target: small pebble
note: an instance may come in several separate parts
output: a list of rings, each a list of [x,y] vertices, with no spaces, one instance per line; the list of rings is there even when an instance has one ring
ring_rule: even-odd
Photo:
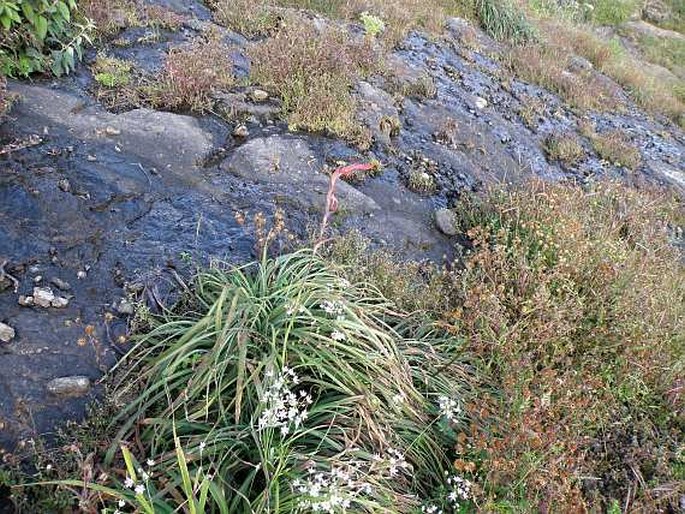
[[[15,336],[15,330],[10,326],[4,323],[0,322],[0,342],[9,343]]]
[[[50,281],[52,285],[63,291],[67,291],[71,289],[71,285],[67,282],[57,277],[53,277]]]
[[[233,136],[241,138],[245,138],[249,136],[249,131],[245,125],[241,124],[235,128],[233,132]]]

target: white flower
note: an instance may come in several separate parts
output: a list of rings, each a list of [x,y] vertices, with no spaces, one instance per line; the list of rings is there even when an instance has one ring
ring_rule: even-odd
[[[151,467],[155,465],[155,461],[154,460],[149,458],[146,462],[147,466]]]
[[[123,508],[126,504],[126,502],[122,499],[121,498],[118,502],[118,507],[119,507]]]
[[[143,471],[142,474],[142,479],[145,483],[146,482],[148,481],[150,477],[149,474]]]
[[[331,338],[336,341],[342,341],[346,340],[346,335],[340,331],[336,330],[334,330],[331,334]]]
[[[122,514],[122,513],[119,509],[115,509],[117,510],[114,510],[113,514]]]
[[[206,446],[206,443],[203,441],[201,441],[199,445],[199,450],[201,454],[204,450]]]
[[[134,490],[136,495],[142,495],[145,491],[145,486],[141,484],[139,484],[135,486]]]
[[[125,487],[130,489],[134,487],[135,483],[131,477],[127,476],[124,483]]]
[[[45,468],[47,470],[45,471],[49,471],[52,470],[52,466],[51,464],[47,464]]]
[[[442,395],[438,399],[438,405],[440,412],[441,416],[443,416],[449,421],[454,421],[461,413],[461,407],[458,401],[452,398]]]

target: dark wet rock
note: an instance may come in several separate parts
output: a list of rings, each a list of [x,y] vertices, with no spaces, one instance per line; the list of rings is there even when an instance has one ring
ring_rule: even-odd
[[[66,377],[62,377],[51,380],[46,386],[48,392],[53,395],[62,397],[71,396],[82,396],[86,394],[90,391],[91,385],[90,379],[85,376],[70,376]]]
[[[69,291],[71,288],[71,284],[70,286],[69,282],[63,280],[58,277],[55,277],[51,278],[50,283],[62,291]]]
[[[291,136],[274,135],[250,140],[236,149],[220,166],[224,171],[251,181],[278,189],[289,201],[308,209],[322,210],[325,203],[325,197],[329,183],[329,177],[323,172],[324,166],[320,155],[309,143],[307,138]],[[339,182],[337,188],[337,196],[341,204],[346,209],[358,214],[379,209],[374,201],[345,182]]]
[[[58,186],[61,191],[68,193],[70,193],[72,189],[71,184],[69,180],[63,178],[58,181]]]
[[[391,138],[398,134],[401,123],[399,117],[399,110],[395,105],[394,100],[391,95],[367,82],[362,81],[357,86],[356,92],[359,103],[359,116],[361,120],[370,130],[376,141],[388,146],[391,144]]]
[[[15,336],[15,330],[10,326],[4,323],[0,322],[0,342],[9,343]]]
[[[456,214],[452,210],[443,208],[436,211],[435,214],[435,221],[436,225],[441,232],[446,235],[450,236],[454,236],[458,234]]]
[[[256,103],[244,92],[218,92],[213,96],[217,102],[217,109],[229,119],[245,119],[249,117],[254,117],[261,123],[278,120],[281,110],[280,102],[276,99],[268,98],[260,102]]]

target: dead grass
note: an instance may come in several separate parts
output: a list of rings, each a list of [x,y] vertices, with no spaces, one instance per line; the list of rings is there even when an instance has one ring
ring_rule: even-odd
[[[577,165],[586,156],[586,152],[576,137],[564,134],[552,134],[544,141],[544,150],[549,160],[561,162],[564,165],[570,167]]]
[[[134,0],[113,0],[105,2],[101,0],[81,0],[78,5],[81,13],[95,23],[99,35],[104,37],[112,35],[127,27],[139,25],[140,21],[138,7]]]
[[[187,110],[195,112],[204,112],[210,110],[213,105],[212,93],[231,87],[234,83],[233,68],[232,63],[228,55],[228,49],[217,36],[209,39],[195,42],[187,46],[171,49],[166,57],[164,68],[159,78],[154,82],[144,87],[144,95],[148,97],[149,102],[155,107],[173,110]]]
[[[586,27],[547,20],[541,20],[539,25],[547,40],[544,46],[555,49],[546,51],[556,54],[556,58],[568,63],[572,54],[577,54],[587,59],[599,70],[618,82],[638,105],[650,111],[667,116],[676,123],[685,126],[685,98],[679,92],[683,85],[682,81],[666,80],[627,52],[615,41],[604,41],[590,29]],[[557,93],[570,89],[565,86],[567,79],[560,75],[557,70],[549,71],[550,62],[546,61],[545,70],[527,74],[531,79],[543,85],[556,86]],[[579,105],[595,103],[582,101],[583,93],[589,97],[597,93],[602,98],[609,86],[595,80],[584,83],[585,91],[571,86],[571,92],[564,97]],[[525,58],[525,53],[514,63],[521,65],[521,58]]]
[[[630,512],[652,512],[677,507],[678,493],[685,485],[678,473],[678,449],[683,443],[683,397],[670,394],[681,383],[684,370],[685,274],[679,250],[669,242],[669,223],[683,217],[682,204],[661,192],[637,191],[615,184],[600,184],[589,190],[564,184],[554,185],[539,183],[506,193],[493,190],[488,195],[459,202],[460,218],[472,241],[473,251],[457,283],[463,299],[449,315],[455,333],[466,336],[472,351],[483,357],[498,392],[489,398],[481,395],[480,413],[487,422],[473,427],[468,444],[463,444],[464,461],[475,461],[487,484],[484,511],[493,512],[506,505],[518,512],[605,512],[614,499],[622,503],[630,496]],[[579,480],[581,476],[597,477],[591,481]]]
[[[570,70],[571,60],[571,54],[562,47],[548,44],[531,44],[514,47],[505,55],[505,61],[512,72],[524,80],[540,85],[556,93],[572,106],[580,109],[609,110],[619,109],[619,102],[615,90],[591,70]]]
[[[641,156],[639,151],[624,132],[619,130],[615,130],[604,134],[595,134],[591,135],[591,141],[594,149],[598,153],[599,157],[613,164],[625,167],[630,170],[635,170],[641,163]]]
[[[283,103],[283,113],[291,128],[319,132],[327,132],[358,143],[368,140],[368,136],[355,118],[356,106],[351,94],[351,89],[357,79],[371,73],[378,65],[378,56],[374,47],[366,38],[355,39],[342,30],[332,26],[318,27],[300,17],[292,16],[283,21],[284,25],[275,36],[254,44],[248,49],[252,63],[252,81],[280,97]]]

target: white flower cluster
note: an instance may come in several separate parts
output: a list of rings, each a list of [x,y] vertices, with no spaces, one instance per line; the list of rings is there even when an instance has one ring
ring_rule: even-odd
[[[422,506],[421,511],[422,513],[429,514],[444,514],[442,509],[435,505],[431,504],[432,505]]]
[[[303,305],[299,305],[295,302],[288,302],[286,305],[286,313],[289,317],[296,313],[303,313],[307,311],[306,307]]]
[[[274,378],[273,372],[267,372],[265,382],[271,379],[271,383],[260,400],[265,406],[258,421],[258,426],[260,430],[267,428],[280,428],[281,435],[285,436],[293,429],[298,429],[307,418],[308,414],[307,408],[313,403],[312,396],[302,389],[296,394],[291,389],[291,385],[296,385],[300,383],[298,375],[291,369],[286,366],[279,375]]]
[[[471,497],[472,485],[470,481],[461,477],[455,475],[453,476],[448,476],[446,481],[449,489],[448,500],[452,503],[456,503],[460,500],[469,500]]]
[[[411,469],[411,465],[407,462],[403,453],[398,450],[393,448],[388,448],[385,453],[385,457],[377,454],[373,456],[373,460],[377,463],[376,469],[381,468],[387,470],[391,478],[395,477],[403,470],[407,470]]]
[[[344,318],[344,304],[339,301],[324,300],[319,306],[324,312],[330,316],[335,316],[339,320]]]
[[[448,397],[443,395],[438,398],[438,405],[441,416],[443,416],[449,421],[454,421],[461,413],[461,407],[458,400]]]
[[[292,484],[293,490],[303,496],[298,505],[301,510],[309,512],[319,512],[332,514],[338,512],[344,512],[349,509],[356,498],[364,494],[370,494],[372,490],[371,485],[356,479],[357,471],[353,466],[347,469],[340,467],[332,467],[330,471],[317,471],[313,467],[308,470],[309,475],[305,480],[297,479]]]

